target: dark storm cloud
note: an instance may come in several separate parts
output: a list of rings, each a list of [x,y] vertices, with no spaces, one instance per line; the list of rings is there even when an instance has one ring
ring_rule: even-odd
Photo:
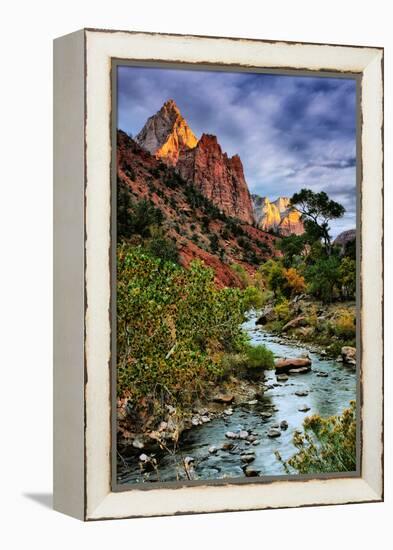
[[[278,195],[290,196],[304,186],[316,191],[325,190],[334,199],[342,203],[347,211],[343,219],[331,225],[334,233],[355,226],[356,138],[356,86],[354,80],[322,77],[301,77],[259,74],[127,67],[120,67],[118,75],[118,126],[134,136],[142,128],[147,118],[156,112],[168,98],[173,98],[198,138],[203,132],[217,135],[222,148],[230,155],[239,154],[243,162],[246,178],[251,191],[275,199]]]

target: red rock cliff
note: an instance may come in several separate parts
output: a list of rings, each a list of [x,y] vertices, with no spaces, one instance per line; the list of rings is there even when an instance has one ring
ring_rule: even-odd
[[[230,158],[222,150],[215,135],[203,134],[195,148],[183,151],[179,154],[179,158],[176,167],[181,176],[187,181],[193,182],[196,187],[225,213],[250,224],[254,223],[254,218],[252,201],[244,175],[242,163],[238,154]]]

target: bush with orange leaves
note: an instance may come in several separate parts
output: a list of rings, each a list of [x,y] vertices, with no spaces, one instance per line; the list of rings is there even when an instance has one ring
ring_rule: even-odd
[[[287,269],[283,269],[283,273],[285,281],[285,285],[284,289],[286,294],[292,297],[305,291],[305,280],[303,276],[298,272],[296,268],[291,267]]]

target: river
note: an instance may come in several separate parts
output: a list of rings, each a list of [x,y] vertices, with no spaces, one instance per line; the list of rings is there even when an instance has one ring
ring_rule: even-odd
[[[255,458],[250,466],[262,476],[282,475],[286,473],[282,465],[274,455],[277,450],[285,461],[297,451],[292,441],[295,430],[301,429],[304,418],[315,413],[325,416],[340,414],[356,396],[357,381],[356,369],[333,360],[322,357],[318,352],[270,334],[255,325],[256,313],[250,313],[248,319],[243,326],[250,336],[253,344],[264,344],[274,353],[275,357],[296,357],[307,352],[312,361],[312,370],[305,374],[291,375],[286,382],[277,382],[275,371],[266,371],[264,383],[267,387],[262,398],[256,403],[251,402],[232,407],[233,414],[216,418],[210,422],[193,428],[183,434],[179,451],[176,456],[165,454],[158,458],[159,481],[174,481],[185,476],[184,469],[176,467],[182,458],[189,457],[193,459],[193,478],[200,480],[245,477],[242,469],[241,452],[247,451],[255,453]],[[143,481],[140,470],[134,459],[120,470],[119,483],[125,484]],[[241,440],[235,440],[235,448],[230,450],[220,448],[222,444],[229,441],[224,434],[229,431],[236,432],[240,430],[248,430],[256,439],[252,443]],[[288,422],[288,429],[280,429],[280,436],[276,438],[267,437],[268,430],[283,421]],[[294,393],[301,389],[309,393],[305,396],[298,396]],[[306,413],[298,411],[304,405],[310,408]],[[263,419],[260,413],[271,413],[271,417]],[[219,449],[213,453],[208,451],[213,445]],[[158,481],[154,472],[149,479]]]

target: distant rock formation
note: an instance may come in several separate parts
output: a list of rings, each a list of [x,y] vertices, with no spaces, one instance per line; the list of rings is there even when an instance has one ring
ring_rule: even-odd
[[[337,236],[333,243],[335,245],[342,246],[340,247],[345,247],[347,243],[348,243],[356,239],[356,229],[351,229],[342,232]]]
[[[280,197],[272,202],[266,197],[261,197],[257,195],[252,195],[255,215],[257,223],[259,228],[266,231],[272,230],[283,236],[287,236],[291,234],[299,235],[304,233],[304,226],[301,220],[301,213],[295,209],[290,207],[290,200],[286,197]]]

